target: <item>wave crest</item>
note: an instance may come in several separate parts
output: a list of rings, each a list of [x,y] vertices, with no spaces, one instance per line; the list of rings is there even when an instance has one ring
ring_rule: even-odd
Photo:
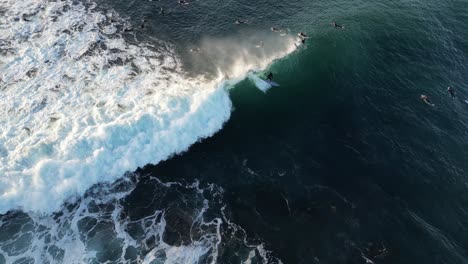
[[[81,195],[94,184],[101,182],[112,182],[128,171],[132,171],[149,163],[155,164],[187,149],[194,143],[215,133],[230,116],[232,106],[226,89],[243,78],[248,71],[256,67],[264,67],[274,59],[284,55],[291,51],[290,45],[286,43],[282,48],[260,56],[243,56],[241,60],[235,60],[231,66],[216,62],[218,73],[215,78],[197,77],[187,77],[180,61],[171,46],[161,41],[133,44],[126,40],[123,35],[129,30],[128,24],[111,11],[104,13],[95,10],[96,4],[71,1],[43,2],[37,0],[2,2],[0,9],[4,10],[4,16],[0,17],[0,33],[3,37],[0,58],[0,86],[2,91],[0,103],[0,125],[3,129],[0,140],[0,214],[14,208],[33,211],[54,212],[70,196]],[[223,81],[227,76],[232,80]]]

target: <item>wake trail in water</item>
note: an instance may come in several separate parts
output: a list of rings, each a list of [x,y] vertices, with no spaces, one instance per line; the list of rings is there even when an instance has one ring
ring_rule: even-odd
[[[54,212],[70,197],[83,195],[92,185],[102,182],[111,182],[131,171],[150,163],[155,164],[187,149],[198,140],[211,136],[221,128],[230,115],[232,108],[227,89],[244,78],[248,71],[265,67],[274,60],[290,53],[294,48],[291,41],[283,41],[281,46],[253,55],[241,47],[232,53],[228,64],[217,61],[219,53],[211,54],[212,63],[218,70],[215,77],[187,77],[183,66],[171,45],[162,41],[151,43],[130,44],[123,36],[128,26],[114,11],[99,12],[94,3],[70,1],[51,2],[36,0],[21,1],[0,1],[0,34],[0,127],[0,214],[15,209],[42,212]]]
[[[268,83],[256,75],[252,73],[248,75],[248,78],[254,83],[257,88],[266,93],[272,86]]]

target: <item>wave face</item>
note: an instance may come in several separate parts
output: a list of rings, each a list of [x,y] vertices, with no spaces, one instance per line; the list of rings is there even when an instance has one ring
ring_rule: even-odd
[[[266,66],[274,60],[291,52],[295,48],[286,40],[281,49],[250,58],[249,53],[243,53],[239,60],[233,60],[233,66],[220,64],[215,78],[197,77],[188,77],[175,51],[166,42],[140,43],[130,42],[123,36],[130,31],[128,23],[112,11],[96,11],[96,5],[90,2],[25,0],[25,1],[0,1],[0,43],[1,47],[0,62],[0,125],[2,129],[0,138],[0,214],[15,209],[49,213],[57,210],[69,197],[80,196],[94,184],[114,181],[128,172],[150,163],[155,164],[175,154],[183,152],[200,139],[209,137],[222,128],[223,124],[230,116],[232,106],[226,88],[242,79],[249,70]],[[228,76],[231,81],[223,81]]]

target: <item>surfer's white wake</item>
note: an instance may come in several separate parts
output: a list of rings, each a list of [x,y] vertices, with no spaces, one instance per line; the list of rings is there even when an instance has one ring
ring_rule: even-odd
[[[261,58],[234,60],[232,70],[222,69],[220,73],[229,72],[230,83],[223,81],[224,73],[213,80],[185,77],[180,62],[169,46],[163,43],[134,45],[124,41],[115,13],[102,13],[94,10],[94,5],[84,6],[77,2],[66,1],[48,2],[36,0],[0,2],[0,9],[5,11],[0,18],[1,53],[0,58],[0,166],[0,213],[19,208],[33,211],[50,212],[58,209],[67,198],[83,194],[92,184],[114,181],[126,172],[149,163],[155,164],[175,154],[187,150],[193,143],[218,131],[230,116],[231,104],[226,88],[244,77],[249,70],[264,67],[273,60],[291,51],[291,45],[267,54]]]

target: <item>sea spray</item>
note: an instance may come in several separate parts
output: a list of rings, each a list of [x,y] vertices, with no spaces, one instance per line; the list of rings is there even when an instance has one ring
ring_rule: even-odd
[[[187,149],[198,140],[208,137],[222,128],[224,122],[230,117],[231,105],[227,89],[245,76],[249,70],[263,68],[274,60],[291,52],[295,48],[285,39],[281,45],[253,51],[240,41],[238,46],[232,39],[224,40],[211,39],[201,46],[209,48],[208,58],[216,73],[210,77],[198,75],[189,78],[178,56],[168,43],[161,42],[131,44],[122,35],[128,25],[111,11],[105,13],[96,11],[93,4],[68,1],[52,2],[30,0],[18,2],[2,2],[4,16],[0,17],[0,33],[3,37],[4,52],[0,55],[2,92],[0,104],[0,124],[3,128],[0,139],[0,213],[19,208],[29,211],[52,212],[58,209],[67,198],[82,194],[93,185],[102,182],[112,182],[127,172],[150,163],[155,164]]]

